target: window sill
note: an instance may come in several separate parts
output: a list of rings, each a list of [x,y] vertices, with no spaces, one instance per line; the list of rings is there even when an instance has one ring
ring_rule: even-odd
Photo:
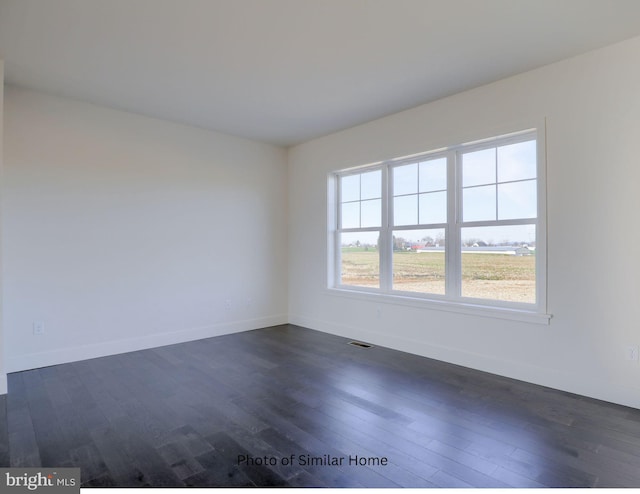
[[[343,288],[326,288],[327,295],[349,298],[371,302],[405,306],[433,310],[438,310],[468,315],[501,319],[544,325],[550,325],[551,314],[540,313],[530,310],[499,307],[470,303],[412,297],[401,295]]]

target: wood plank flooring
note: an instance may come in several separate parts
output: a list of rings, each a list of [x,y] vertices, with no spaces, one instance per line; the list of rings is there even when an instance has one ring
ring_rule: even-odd
[[[379,347],[364,349],[348,345],[346,339],[289,325],[11,374],[8,394],[0,398],[0,466],[80,467],[83,486],[228,486],[373,487],[640,487],[640,410],[610,404]],[[368,465],[348,464],[355,456],[366,459]]]

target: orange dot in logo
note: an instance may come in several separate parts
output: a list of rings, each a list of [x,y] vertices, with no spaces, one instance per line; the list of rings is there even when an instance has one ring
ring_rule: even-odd
[[[49,474],[48,477],[50,479],[54,478],[53,477],[53,475]]]

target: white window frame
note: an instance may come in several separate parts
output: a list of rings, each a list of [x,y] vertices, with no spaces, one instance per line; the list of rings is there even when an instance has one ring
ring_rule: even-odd
[[[546,286],[547,246],[546,223],[546,152],[544,125],[538,127],[475,141],[415,155],[329,173],[328,206],[328,289],[330,294],[379,302],[420,307],[529,322],[548,324],[551,317],[547,312]],[[468,227],[523,225],[533,223],[536,227],[536,303],[532,304],[465,297],[461,297],[461,229]],[[537,218],[531,219],[499,220],[462,222],[462,153],[536,139]],[[392,226],[393,213],[393,167],[439,158],[447,157],[447,223]],[[392,242],[393,232],[398,230],[437,229],[445,229],[445,295],[401,291],[392,289]],[[363,173],[378,169],[382,171],[382,208],[381,227],[342,229],[340,223],[340,194],[339,179],[343,176]],[[379,253],[380,259],[379,288],[373,288],[341,284],[341,256],[340,233],[380,231],[381,239]]]

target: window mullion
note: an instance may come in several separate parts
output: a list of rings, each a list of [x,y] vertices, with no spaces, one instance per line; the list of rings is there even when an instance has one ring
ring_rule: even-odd
[[[393,268],[392,265],[392,251],[391,230],[390,226],[392,210],[391,199],[393,197],[391,175],[388,164],[382,168],[382,205],[381,212],[382,212],[380,236],[380,288],[384,291],[391,291],[392,287]]]
[[[462,194],[460,152],[450,151],[447,156],[447,180],[448,192],[447,203],[448,209],[447,213],[448,225],[446,230],[445,249],[446,275],[446,293],[449,298],[458,298],[461,293],[461,255],[460,224],[462,217]]]
[[[335,180],[335,187],[334,191],[336,196],[336,209],[334,219],[336,227],[334,238],[334,264],[333,269],[334,281],[334,285],[341,285],[342,283],[341,275],[342,269],[341,270],[342,263],[341,240],[342,218],[342,195],[341,176],[338,175]]]
[[[499,218],[499,207],[498,200],[499,202],[498,193],[498,153],[496,148],[495,152],[494,163],[495,182],[494,186],[495,202],[495,220],[497,221]]]

